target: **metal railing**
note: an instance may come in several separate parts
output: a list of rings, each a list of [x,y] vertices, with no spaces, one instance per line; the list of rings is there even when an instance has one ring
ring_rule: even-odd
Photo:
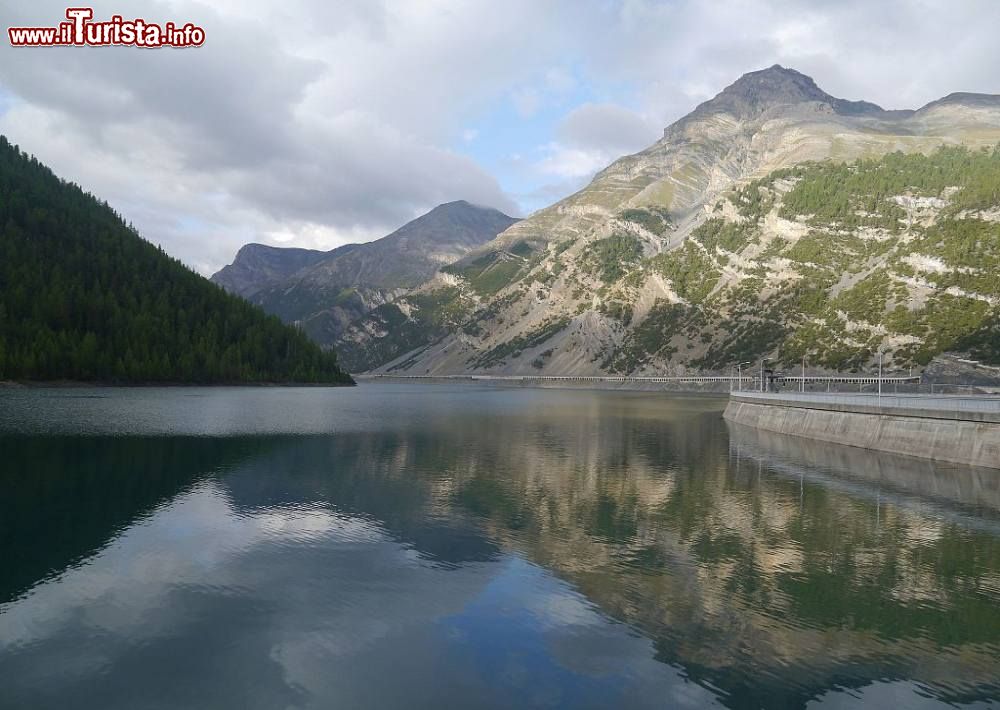
[[[986,385],[963,385],[944,383],[923,383],[919,376],[830,375],[779,375],[764,377],[763,390],[778,386],[782,395],[797,393],[856,394],[875,394],[881,389],[883,396],[964,394],[978,398],[1000,395],[1000,388]],[[730,392],[758,392],[762,389],[760,375],[726,375],[624,376],[578,375],[481,375],[477,374],[421,375],[386,373],[356,375],[361,380],[376,379],[426,381],[505,382],[529,384],[560,383],[657,384],[727,384]]]
[[[554,375],[487,375],[467,374],[435,375],[413,375],[389,373],[359,374],[360,379],[447,380],[478,381],[543,382],[547,381],[558,382],[655,383],[731,383],[735,389],[760,388],[760,375],[696,375],[650,376]],[[803,379],[810,384],[833,384],[874,385],[879,382],[879,378],[874,376],[835,375],[837,376],[808,376]],[[913,385],[920,382],[920,377],[887,377],[880,378],[884,386],[906,384]],[[793,384],[802,382],[802,376],[779,376],[774,378],[764,377],[765,384],[774,381]]]

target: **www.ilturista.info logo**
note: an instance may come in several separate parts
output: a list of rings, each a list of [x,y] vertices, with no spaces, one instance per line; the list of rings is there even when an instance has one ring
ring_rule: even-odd
[[[130,46],[151,48],[166,47],[200,47],[205,41],[205,30],[191,23],[180,25],[168,21],[162,25],[139,18],[125,21],[121,15],[115,15],[107,22],[93,22],[93,8],[67,8],[65,14],[68,21],[59,23],[57,27],[8,27],[8,34],[11,46],[18,47],[61,46]]]

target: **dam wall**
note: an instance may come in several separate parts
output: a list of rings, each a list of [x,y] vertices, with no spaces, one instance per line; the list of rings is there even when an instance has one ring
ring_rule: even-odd
[[[732,394],[724,416],[730,421],[768,431],[872,450],[968,465],[1000,469],[1000,398],[920,395],[888,395],[880,397],[868,394],[844,395],[739,392]]]

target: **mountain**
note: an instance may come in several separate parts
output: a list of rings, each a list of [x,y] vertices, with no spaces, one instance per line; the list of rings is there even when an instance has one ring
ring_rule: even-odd
[[[588,374],[725,370],[745,360],[771,356],[790,366],[802,359],[833,369],[867,366],[876,347],[885,348],[890,366],[920,365],[935,353],[966,343],[987,350],[999,295],[988,275],[999,237],[995,144],[1000,143],[1000,96],[956,93],[916,110],[887,111],[872,103],[834,98],[800,72],[776,66],[747,74],[664,130],[663,138],[645,150],[613,162],[580,191],[518,223],[407,294],[372,311],[343,334],[337,349],[349,369],[418,373]]]
[[[328,252],[249,245],[242,247],[233,263],[213,276],[212,280],[230,291],[244,296],[286,322],[299,324],[316,342],[330,346],[351,322],[375,307],[386,303],[432,277],[439,268],[456,260],[492,239],[517,221],[497,210],[470,204],[464,200],[440,205],[383,238],[368,243],[347,245]]]
[[[714,114],[728,115],[743,121],[755,118],[777,107],[806,103],[818,103],[827,106],[837,114],[851,116],[876,115],[886,113],[880,106],[864,101],[849,101],[833,97],[820,89],[812,78],[794,70],[775,65],[771,68],[746,74],[724,90],[714,98],[699,105],[683,122],[687,123]],[[664,135],[669,134],[669,127]]]
[[[212,281],[232,293],[248,298],[266,288],[280,283],[301,269],[312,265],[330,256],[329,252],[296,248],[284,248],[252,243],[243,246],[237,253],[233,263],[225,267],[211,277]]]
[[[0,380],[88,380],[130,382],[303,382],[351,384],[350,378],[338,367],[334,354],[323,351],[303,334],[205,280],[143,239],[106,205],[72,184],[60,180],[47,168],[0,137]]]

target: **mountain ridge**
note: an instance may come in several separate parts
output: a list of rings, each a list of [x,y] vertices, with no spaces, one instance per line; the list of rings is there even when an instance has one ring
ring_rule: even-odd
[[[662,303],[679,302],[679,274],[663,275],[649,265],[649,260],[675,262],[702,243],[689,237],[711,220],[719,218],[726,229],[740,220],[738,207],[732,203],[732,191],[790,166],[826,161],[839,165],[894,153],[927,154],[942,146],[986,147],[1000,143],[1000,102],[992,95],[957,93],[915,110],[885,110],[872,103],[837,99],[822,91],[809,77],[780,66],[747,74],[664,130],[664,137],[646,149],[614,161],[581,190],[519,222],[395,302],[378,307],[347,330],[336,347],[350,369],[448,374],[472,372],[582,374],[608,373],[607,353],[638,337],[673,340],[672,323],[647,320],[663,316]],[[691,367],[684,353],[660,358],[655,367],[663,369]],[[750,284],[749,275],[730,264],[734,284]],[[692,334],[696,339],[716,337],[709,330]],[[802,231],[786,218],[781,229]],[[769,274],[771,265],[757,266]]]
[[[347,325],[374,307],[388,302],[428,279],[440,268],[494,237],[518,220],[492,208],[474,204],[465,200],[455,200],[437,206],[381,238],[367,243],[345,245],[327,252],[266,246],[266,254],[283,262],[280,266],[268,265],[249,244],[240,249],[234,262],[212,276],[213,281],[245,297],[286,322],[298,324],[316,341],[327,346],[332,344]],[[251,284],[234,277],[252,271]],[[251,267],[240,261],[252,256],[258,260]]]

